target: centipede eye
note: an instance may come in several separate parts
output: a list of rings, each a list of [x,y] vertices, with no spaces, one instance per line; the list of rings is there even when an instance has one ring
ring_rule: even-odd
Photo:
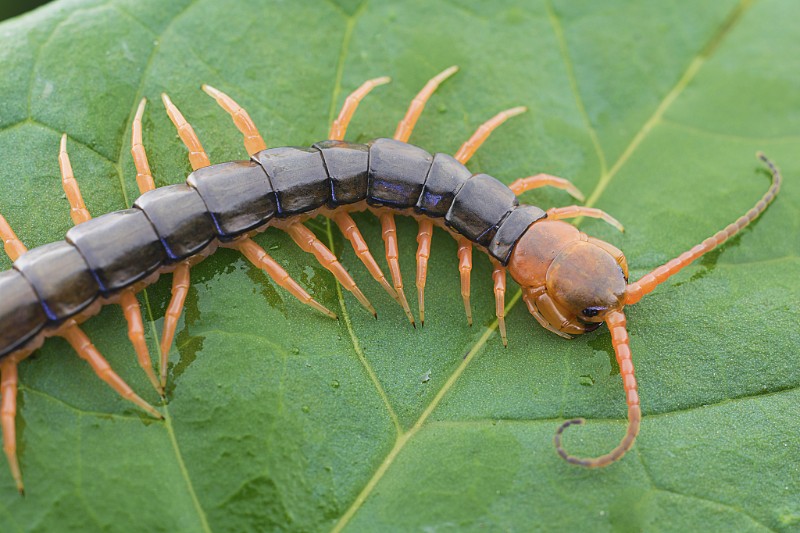
[[[606,309],[603,307],[586,307],[582,312],[583,315],[587,317],[595,317],[602,311]]]

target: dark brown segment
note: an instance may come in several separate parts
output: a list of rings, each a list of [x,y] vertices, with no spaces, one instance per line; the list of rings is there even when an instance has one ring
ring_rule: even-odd
[[[466,167],[453,157],[447,154],[436,153],[434,159],[416,206],[417,211],[431,217],[444,217],[450,208],[457,193],[464,183],[473,175]]]
[[[494,236],[497,228],[508,213],[518,205],[518,200],[512,191],[505,185],[496,179],[486,174],[478,174],[467,180],[458,192],[445,218],[447,224],[461,234],[473,241],[484,246],[488,246]]]
[[[321,152],[330,179],[331,191],[330,207],[354,203],[365,199],[367,194],[368,180],[369,146],[365,145],[349,143],[344,141],[329,140],[312,145]]]
[[[144,278],[159,268],[168,258],[166,253],[152,225],[140,209],[127,209],[104,215],[74,227],[67,232],[66,240],[76,246],[92,271],[104,296],[123,289]]]
[[[369,167],[369,183],[367,197],[367,201],[370,205],[400,208],[412,207],[416,205],[432,163],[433,156],[421,148],[400,141],[383,138],[374,141],[370,144]]]
[[[320,151],[312,148],[282,147],[260,151],[253,155],[253,159],[257,161],[265,170],[276,193],[278,207],[277,216],[283,218],[313,210],[327,204],[330,199],[331,191],[328,176]]]
[[[17,271],[12,269],[0,273],[0,328],[0,358],[14,351],[41,331],[45,324],[47,319],[46,315],[34,290],[27,280]]]
[[[538,220],[546,217],[546,213],[538,207],[528,205],[524,205],[516,208],[503,220],[487,248],[490,255],[497,259],[503,266],[507,265],[514,248],[519,239],[532,224]]]
[[[64,241],[60,241],[35,248],[22,255],[14,264],[14,268],[20,272],[34,288],[50,321],[56,324],[78,313],[90,305],[99,296],[99,287],[86,262],[75,247]]]
[[[158,234],[171,262],[176,262],[199,252],[208,245],[215,236],[214,225],[203,200],[195,189],[184,183],[160,188],[146,192],[134,203],[134,207],[142,209]]]
[[[230,240],[240,235],[265,224],[275,215],[277,208],[274,192],[268,178],[261,165],[253,161],[234,161],[201,168],[191,173],[186,182],[200,194],[212,218],[219,239],[225,241]]]

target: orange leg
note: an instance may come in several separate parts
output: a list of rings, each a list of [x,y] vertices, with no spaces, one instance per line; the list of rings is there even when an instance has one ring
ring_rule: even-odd
[[[167,378],[168,356],[178,324],[179,319],[182,313],[190,285],[190,264],[186,261],[177,266],[173,272],[173,279],[171,293],[171,298],[165,316],[161,342],[160,346],[162,355],[160,365],[161,386],[165,388]]]
[[[423,88],[412,101],[405,116],[398,125],[394,137],[395,140],[406,142],[410,136],[416,123],[428,100],[441,83],[458,71],[458,66],[451,66],[443,71],[427,82]]]
[[[346,239],[350,242],[357,255],[373,277],[386,291],[392,298],[399,302],[397,294],[386,279],[379,266],[369,250],[367,244],[359,230],[355,222],[348,213],[341,211],[334,215],[333,219]]]
[[[169,353],[173,342],[179,319],[182,313],[190,285],[190,263],[186,261],[176,266],[173,272],[173,280],[170,300],[166,313],[160,346],[161,352],[160,368],[161,382],[162,387],[166,386]],[[162,99],[172,122],[178,131],[179,135],[189,151],[189,158],[193,171],[211,165],[207,154],[193,129],[166,94],[162,94]],[[257,151],[267,147],[246,112],[225,94],[205,85],[204,90],[216,99],[221,106],[233,116],[235,125],[245,135],[245,145],[248,150],[261,146]],[[147,159],[143,148],[142,149],[145,165]],[[137,165],[137,170],[142,171]]]
[[[555,437],[555,443],[557,451],[562,458],[572,464],[591,468],[595,468],[607,466],[621,458],[633,445],[639,430],[641,418],[641,414],[639,398],[626,325],[626,319],[623,311],[613,311],[607,316],[606,321],[612,337],[612,343],[620,370],[628,408],[628,425],[626,433],[619,445],[607,454],[594,458],[582,458],[569,455],[564,449],[561,442],[561,435],[566,428],[572,425],[580,425],[584,423],[583,419],[570,420],[562,424],[557,431]]]
[[[189,150],[189,158],[193,171],[210,165],[209,158],[192,127],[185,119],[181,113],[166,94],[162,92],[162,100],[169,117],[178,131],[180,137]]]
[[[148,348],[145,340],[143,323],[140,305],[133,291],[124,291],[120,297],[120,306],[122,307],[124,315],[128,324],[128,335],[130,340],[134,347],[139,364],[145,372],[152,385],[161,396],[164,396],[163,384],[160,384],[154,372]]]
[[[385,244],[386,256],[395,290],[399,297],[404,310],[412,326],[416,327],[415,322],[403,290],[403,283],[399,263],[399,253],[395,221],[393,213],[381,213],[379,216],[382,228],[382,236]]]
[[[643,296],[653,291],[657,286],[706,253],[723,243],[737,233],[763,212],[779,191],[782,179],[778,168],[760,151],[757,155],[769,168],[773,177],[771,186],[756,205],[733,223],[676,258],[650,272],[637,281],[628,285],[626,292],[626,304],[630,305],[639,302]]]
[[[521,106],[502,111],[481,125],[475,132],[459,149],[453,158],[464,164],[472,157],[477,150],[495,129],[511,117],[518,115],[527,111],[527,107]]]
[[[288,226],[285,230],[292,238],[299,247],[305,251],[313,254],[323,267],[330,271],[343,286],[354,295],[361,304],[372,314],[377,318],[377,314],[374,308],[358,287],[353,279],[340,263],[334,254],[315,236],[313,232],[300,223]]]
[[[151,190],[155,189],[154,180],[152,176],[143,142],[142,133],[142,120],[144,111],[146,104],[146,99],[143,98],[140,102],[132,126],[132,145],[131,152],[137,172],[137,184],[141,194]]]
[[[472,267],[472,242],[464,238],[458,239],[458,249],[459,267],[461,282],[461,293],[464,303],[468,324],[472,327],[472,315],[470,301],[470,278]]]
[[[27,357],[31,352],[26,351],[13,353],[0,362],[0,395],[2,399],[0,403],[0,418],[3,434],[3,448],[14,480],[20,494],[24,495],[24,487],[17,455],[16,434],[15,420],[17,407],[18,373],[17,368],[18,362]]]
[[[140,306],[137,299],[132,291],[126,291],[121,294],[120,304],[123,309],[124,315],[128,324],[128,335],[134,347],[140,365],[159,394],[163,397],[163,388],[159,385],[153,370],[151,358],[146,344]],[[78,183],[74,176],[66,147],[67,134],[62,136],[59,158],[63,186],[71,207],[71,216],[76,225],[90,220],[91,216],[84,203]],[[144,105],[140,104],[141,111]],[[135,134],[132,142],[135,142]]]
[[[492,275],[494,283],[494,290],[496,305],[496,314],[498,322],[498,326],[504,346],[507,347],[508,345],[505,321],[505,302],[506,280],[506,268],[502,266],[499,262],[493,262],[494,268]]]
[[[337,119],[334,120],[329,133],[329,139],[334,140],[343,140],[345,136],[347,128],[352,117],[362,99],[374,88],[381,85],[389,83],[392,78],[385,76],[366,81],[357,89],[347,97],[340,112]]]
[[[433,227],[433,222],[427,219],[423,219],[419,221],[419,230],[417,238],[418,248],[416,256],[417,260],[417,274],[416,283],[418,291],[418,301],[421,325],[424,326],[425,318],[424,292],[426,283],[428,262],[430,255]]]
[[[19,239],[6,220],[1,214],[0,216],[0,237],[2,237],[5,252],[12,261],[14,261],[20,256],[28,250]]]
[[[310,306],[331,318],[338,319],[336,315],[311,297],[265,250],[249,238],[246,238],[235,242],[232,246],[239,251],[255,266],[262,270],[267,274],[279,285],[288,291],[301,302]]]
[[[66,339],[78,355],[89,363],[96,374],[121,396],[135,404],[149,413],[156,418],[163,419],[162,415],[152,406],[136,394],[126,382],[117,374],[111,368],[107,360],[102,356],[83,331],[74,323],[64,330],[61,336]]]
[[[243,134],[245,148],[250,156],[260,151],[264,150],[267,146],[248,113],[231,98],[226,94],[213,87],[204,84],[202,88],[207,94],[214,98],[223,109],[230,114],[238,130]]]
[[[564,190],[579,201],[583,202],[585,198],[581,191],[576,186],[566,179],[546,174],[537,174],[537,175],[521,178],[513,182],[509,187],[514,193],[518,196],[527,191],[545,186],[550,186]]]
[[[610,215],[599,209],[580,206],[567,206],[569,207],[554,208],[547,210],[547,216],[549,220],[560,220],[584,216],[601,219],[613,226],[620,231],[624,233],[624,228],[622,224]]]
[[[85,205],[77,182],[74,176],[72,168],[66,148],[67,135],[63,134],[61,140],[59,157],[58,157],[62,180],[62,185],[71,207],[70,215],[75,225],[85,222],[92,218]]]

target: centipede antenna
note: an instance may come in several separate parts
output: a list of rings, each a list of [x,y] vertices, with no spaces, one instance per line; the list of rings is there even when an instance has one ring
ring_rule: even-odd
[[[605,467],[619,460],[633,445],[638,434],[641,420],[641,414],[639,399],[626,326],[626,319],[623,311],[613,311],[608,314],[606,322],[611,333],[612,341],[617,361],[619,365],[628,408],[628,425],[626,433],[619,445],[607,454],[593,458],[584,458],[571,455],[564,449],[561,441],[564,430],[572,425],[582,425],[585,421],[581,419],[575,419],[564,422],[558,429],[554,438],[555,446],[558,453],[563,459],[572,464],[590,468]]]
[[[762,213],[777,195],[780,189],[782,177],[777,166],[761,152],[757,152],[756,157],[766,164],[772,175],[772,183],[760,200],[749,210],[737,220],[676,258],[658,267],[635,282],[628,285],[626,291],[625,304],[630,305],[639,302],[643,296],[653,291],[656,287],[706,253],[720,245],[739,232]]]

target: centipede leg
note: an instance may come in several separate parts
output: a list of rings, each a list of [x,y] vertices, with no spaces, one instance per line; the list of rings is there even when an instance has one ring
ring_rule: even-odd
[[[104,381],[121,396],[125,399],[132,402],[158,419],[164,418],[154,407],[137,395],[121,377],[113,371],[108,362],[91,342],[84,332],[73,322],[73,325],[66,327],[60,335],[65,338],[80,357],[88,362],[98,377]]]
[[[417,262],[417,273],[416,282],[418,293],[418,301],[421,325],[424,326],[425,320],[425,309],[424,296],[427,274],[427,267],[430,256],[431,245],[433,229],[433,222],[427,219],[419,220],[419,229],[417,237],[418,247],[416,256]]]
[[[459,267],[461,283],[461,293],[464,303],[465,311],[469,326],[472,326],[472,316],[470,300],[470,279],[472,267],[472,242],[464,238],[458,239],[458,249]]]
[[[498,322],[498,328],[500,332],[502,341],[506,348],[508,344],[505,321],[505,302],[506,280],[506,268],[502,266],[499,262],[493,262],[494,269],[492,275],[494,283],[494,290],[496,306],[496,314]]]
[[[0,214],[0,237],[2,238],[5,252],[10,259],[14,261],[20,256],[27,251],[27,249],[17,236],[4,217]]]
[[[70,215],[75,225],[91,220],[91,216],[85,205],[77,182],[74,175],[66,147],[67,135],[63,134],[61,140],[58,160],[62,178],[62,185],[71,208]]]
[[[202,90],[215,99],[218,104],[227,112],[231,115],[235,125],[242,134],[244,138],[244,145],[249,155],[252,155],[260,151],[265,150],[267,146],[252,120],[247,112],[229,96],[223,92],[213,87],[203,84]]]
[[[154,179],[153,179],[145,149],[143,144],[142,125],[142,119],[146,104],[146,100],[144,97],[140,102],[132,124],[131,152],[137,172],[137,183],[140,193],[143,194],[148,191],[155,189]]]
[[[573,183],[566,179],[546,174],[538,174],[536,175],[518,179],[510,184],[509,188],[518,196],[527,191],[546,186],[551,186],[565,191],[579,201],[583,202],[585,198],[581,192]]]
[[[166,94],[162,92],[162,100],[170,119],[176,128],[181,139],[189,151],[188,157],[193,170],[196,170],[210,165],[210,160],[192,127],[185,119],[183,115]]]
[[[125,291],[121,294],[120,303],[128,325],[128,335],[136,353],[138,361],[156,391],[163,397],[163,387],[160,386],[153,370],[151,358],[146,343],[140,306],[136,297],[132,291]],[[74,176],[66,146],[67,138],[66,134],[62,136],[59,157],[59,164],[61,171],[63,187],[71,207],[71,217],[76,225],[90,220],[91,216],[84,203],[78,183]],[[139,124],[139,145],[141,148],[141,114],[144,108],[144,99],[137,113]],[[136,146],[136,123],[138,119],[134,118],[134,134],[131,142]],[[147,166],[146,155],[143,162]],[[145,155],[142,146],[141,155]],[[138,167],[137,162],[137,171],[142,174]],[[142,182],[147,182],[144,177]],[[146,170],[149,174],[149,166]],[[137,175],[137,182],[140,181]]]
[[[469,160],[495,129],[511,117],[518,115],[527,111],[527,107],[519,106],[506,110],[502,111],[481,125],[469,139],[459,148],[454,157],[455,159],[464,164]]]
[[[423,88],[412,101],[405,116],[398,125],[393,139],[406,142],[410,136],[416,123],[424,108],[426,103],[431,96],[440,85],[444,81],[458,71],[458,66],[451,66],[429,80]]]
[[[379,216],[382,228],[382,236],[385,244],[386,256],[393,282],[394,288],[400,299],[402,306],[411,325],[417,328],[403,289],[403,283],[399,263],[399,252],[396,228],[393,213],[381,213]]]
[[[357,89],[346,98],[340,113],[331,126],[329,134],[329,139],[334,140],[343,140],[350,121],[360,102],[373,88],[390,82],[392,80],[387,76],[372,79],[365,82]]]
[[[285,230],[292,238],[299,247],[305,251],[314,255],[321,265],[331,272],[342,285],[346,289],[352,293],[365,309],[377,318],[377,314],[374,308],[365,296],[357,286],[354,280],[344,268],[333,253],[315,236],[313,232],[300,223],[289,225]]]
[[[386,291],[394,300],[400,303],[399,297],[392,287],[388,282],[376,261],[372,255],[366,243],[355,222],[350,215],[342,211],[334,214],[333,219],[346,239],[350,242],[357,255],[373,277]]]
[[[134,347],[139,364],[142,368],[153,386],[160,396],[164,397],[164,384],[160,384],[154,372],[148,348],[145,339],[143,322],[140,305],[136,296],[132,291],[125,291],[121,294],[119,303],[123,310],[124,315],[128,324],[128,335],[130,340]]]
[[[173,280],[170,300],[165,316],[160,346],[161,351],[160,366],[160,382],[162,387],[166,386],[169,353],[173,342],[179,319],[182,313],[190,285],[190,263],[186,261],[178,265],[173,272]],[[207,154],[193,129],[166,94],[162,94],[162,98],[169,117],[178,131],[179,135],[189,151],[189,158],[193,171],[211,165]],[[248,150],[259,148],[254,151],[263,150],[266,146],[247,113],[225,94],[205,85],[204,90],[218,101],[223,108],[231,114],[238,129],[245,135],[245,145]],[[141,150],[146,164],[146,157],[144,149]]]
[[[252,264],[263,271],[280,286],[286,290],[301,302],[321,312],[331,318],[338,319],[336,315],[314,299],[259,245],[250,239],[246,238],[235,242],[232,246],[245,256]]]
[[[17,454],[15,417],[16,419],[18,383],[18,373],[17,364],[31,353],[26,351],[13,354],[5,358],[0,364],[0,418],[3,434],[3,449],[8,461],[10,470],[19,492],[24,496],[24,487]]]
[[[599,209],[580,206],[569,206],[565,207],[548,209],[547,214],[549,220],[560,220],[584,216],[601,219],[613,226],[620,231],[624,233],[624,228],[622,224],[610,215]]]

